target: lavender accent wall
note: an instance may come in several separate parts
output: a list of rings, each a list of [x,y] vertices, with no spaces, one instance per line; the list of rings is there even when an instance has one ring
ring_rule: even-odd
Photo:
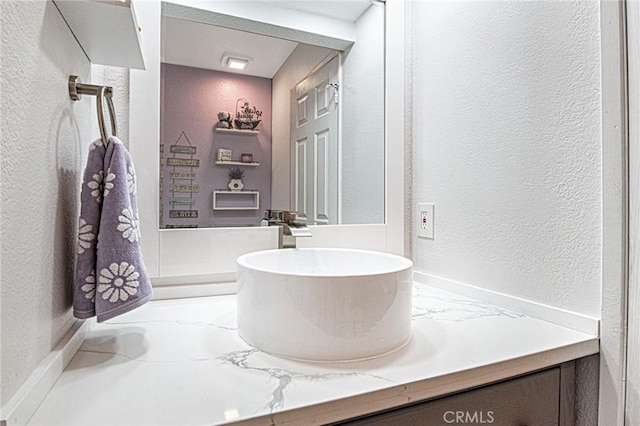
[[[162,212],[160,222],[162,228],[189,226],[206,227],[233,226],[259,226],[264,210],[270,208],[271,201],[272,81],[268,79],[169,64],[161,64],[161,120],[160,139]],[[260,192],[259,210],[212,210],[213,189],[228,189],[228,165],[215,165],[218,147],[232,150],[233,161],[240,161],[241,153],[252,153],[254,161],[261,163],[257,167],[239,166],[245,170],[243,181],[245,190],[254,189]],[[214,131],[219,111],[235,112],[237,98],[246,98],[250,104],[263,112],[257,135],[219,133]],[[171,153],[170,145],[189,145],[182,133],[183,131],[197,151],[194,155]],[[167,160],[174,157],[188,160],[199,159],[199,167],[167,166]],[[198,218],[170,218],[170,210],[198,210]],[[195,193],[170,191],[172,185],[198,185],[199,191]],[[172,172],[195,173],[195,180],[170,178]],[[194,198],[193,204],[170,205],[171,198]]]

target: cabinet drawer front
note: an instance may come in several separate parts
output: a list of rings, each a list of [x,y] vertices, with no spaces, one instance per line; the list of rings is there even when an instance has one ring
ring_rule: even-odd
[[[403,426],[422,426],[475,425],[526,426],[559,425],[559,414],[560,368],[554,368],[545,371],[434,400],[344,423],[348,425]]]

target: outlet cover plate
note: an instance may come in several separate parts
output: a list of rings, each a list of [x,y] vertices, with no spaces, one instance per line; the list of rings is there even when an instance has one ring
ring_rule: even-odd
[[[421,238],[425,238],[434,239],[434,203],[419,203],[417,213],[418,218],[418,223],[417,236]]]

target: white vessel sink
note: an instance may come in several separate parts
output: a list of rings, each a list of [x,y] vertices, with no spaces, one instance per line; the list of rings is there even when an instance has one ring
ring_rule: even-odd
[[[249,344],[268,353],[295,359],[318,361],[346,361],[378,357],[394,351],[408,342],[411,336],[412,262],[404,257],[379,252],[345,249],[283,249],[254,252],[237,258],[238,306],[238,328],[240,336]]]

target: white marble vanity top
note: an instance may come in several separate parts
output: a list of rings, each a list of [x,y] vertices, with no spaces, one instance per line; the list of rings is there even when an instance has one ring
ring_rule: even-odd
[[[241,421],[258,425],[287,424],[323,424],[456,391],[535,370],[598,352],[597,337],[417,283],[414,289],[413,336],[409,344],[396,353],[373,360],[343,363],[303,363],[275,357],[251,348],[236,333],[235,295],[152,302],[135,311],[94,327],[51,391],[30,420],[31,425],[206,425]]]

